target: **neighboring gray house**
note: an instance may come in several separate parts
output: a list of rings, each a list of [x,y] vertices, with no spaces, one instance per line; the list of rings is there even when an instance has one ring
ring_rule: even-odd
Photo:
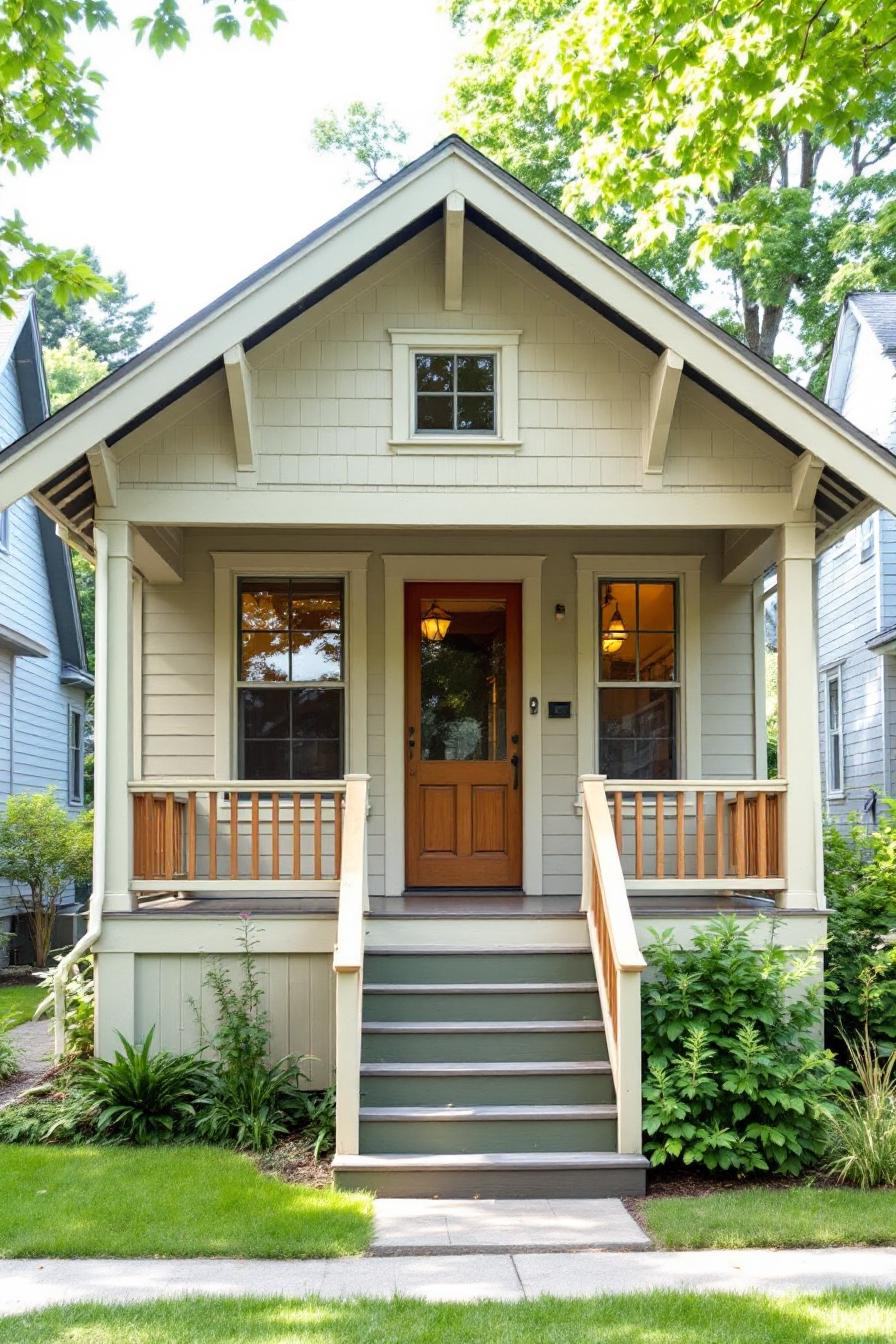
[[[84,759],[87,691],[92,686],[83,639],[69,549],[56,534],[55,524],[25,497],[0,514],[0,806],[11,793],[40,791],[54,784],[60,800],[74,814],[84,806]],[[16,305],[11,319],[0,318],[0,445],[8,444],[45,419],[49,411],[35,306],[30,295]],[[14,927],[15,896],[6,884],[0,884],[0,931]],[[66,924],[59,929],[60,941],[71,941],[74,895],[67,901]],[[27,951],[16,938],[12,956]],[[9,950],[0,949],[0,957],[8,957]]]
[[[836,822],[844,822],[852,812],[874,819],[877,795],[893,796],[896,782],[896,518],[886,511],[873,511],[821,555],[818,565],[818,637],[823,788],[827,812]],[[846,298],[838,329],[826,393],[827,402],[866,433],[896,452],[896,292],[852,294]]]

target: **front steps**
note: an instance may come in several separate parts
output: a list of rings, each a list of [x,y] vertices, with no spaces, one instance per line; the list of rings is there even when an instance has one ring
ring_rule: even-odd
[[[382,946],[373,938],[366,956],[363,1010],[359,1154],[335,1158],[336,1183],[342,1188],[372,1189],[383,1196],[572,1198],[643,1193],[645,1161],[639,1156],[618,1154],[615,1096],[592,961],[583,920],[569,921],[576,934],[554,945],[524,944],[518,925],[528,924],[530,939],[537,921],[509,918],[502,921],[512,946],[444,947]]]

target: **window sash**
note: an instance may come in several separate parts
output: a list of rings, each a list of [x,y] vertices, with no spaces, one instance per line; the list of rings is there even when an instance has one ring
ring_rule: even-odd
[[[69,773],[68,786],[69,802],[74,803],[81,803],[83,799],[84,746],[83,741],[83,714],[71,707],[69,711],[68,736],[68,769]]]
[[[843,730],[842,683],[840,671],[829,674],[826,679],[825,704],[826,776],[828,795],[841,795],[844,791],[844,751]]]
[[[496,351],[478,351],[434,352],[420,349],[413,352],[413,374],[412,389],[414,400],[414,433],[421,436],[458,435],[493,435],[497,437],[498,431],[498,356]],[[419,357],[436,356],[451,360],[452,389],[448,392],[430,391],[417,386],[417,361]],[[493,389],[489,392],[463,391],[458,389],[458,358],[491,359],[493,372]],[[468,427],[458,428],[458,397],[478,397],[490,400],[492,407],[492,428]],[[420,427],[420,401],[421,397],[451,401],[451,427]]]
[[[655,576],[642,577],[601,574],[595,591],[596,667],[597,705],[596,710],[598,768],[604,773],[604,764],[611,741],[628,742],[634,751],[637,742],[654,740],[657,744],[671,741],[671,776],[654,770],[619,776],[633,779],[672,778],[679,777],[682,745],[681,720],[681,608],[680,585],[676,578]],[[601,593],[607,589],[630,584],[635,587],[635,619],[633,628],[626,631],[634,643],[634,677],[628,679],[604,678],[602,674],[604,656],[602,641],[604,636]],[[671,703],[671,721],[668,732],[640,735],[634,732],[628,737],[606,733],[605,701],[604,692],[617,690],[646,694],[652,690],[658,693],[657,703],[668,693]],[[641,678],[641,636],[652,634],[672,635],[674,651],[674,677],[667,680]],[[649,623],[642,626],[641,609],[641,587],[669,583],[673,590],[673,630],[655,631],[651,629]]]

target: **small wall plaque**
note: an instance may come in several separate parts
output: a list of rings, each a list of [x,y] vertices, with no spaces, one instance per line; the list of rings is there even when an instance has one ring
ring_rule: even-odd
[[[571,701],[548,701],[548,715],[549,719],[571,719]]]

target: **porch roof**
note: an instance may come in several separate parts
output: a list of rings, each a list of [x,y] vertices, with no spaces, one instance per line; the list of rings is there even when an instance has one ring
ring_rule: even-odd
[[[224,353],[241,344],[248,351],[440,218],[450,192],[463,194],[468,219],[653,352],[677,351],[684,360],[684,373],[797,456],[810,451],[823,465],[814,500],[819,530],[837,526],[872,501],[896,512],[896,463],[891,452],[732,337],[457,136],[450,136],[336,217],[313,232],[0,452],[0,505],[32,491],[42,507],[89,546],[96,502],[96,480],[86,453],[93,448],[110,446],[222,368]]]

